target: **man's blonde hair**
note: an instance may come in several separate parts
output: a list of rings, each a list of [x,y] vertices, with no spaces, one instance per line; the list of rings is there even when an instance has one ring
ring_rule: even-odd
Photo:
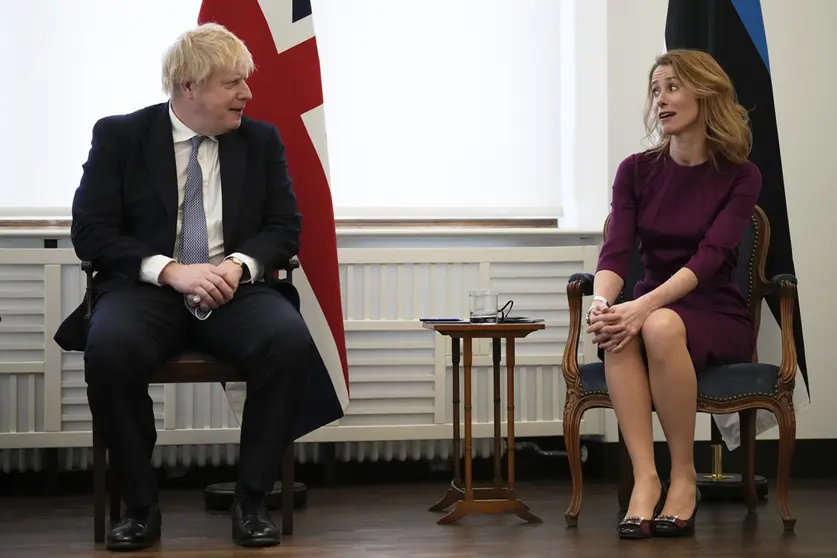
[[[207,23],[184,33],[167,49],[163,57],[162,78],[163,89],[171,97],[183,82],[189,82],[200,85],[216,72],[241,67],[247,78],[255,68],[251,53],[240,39],[223,26],[216,23]]]

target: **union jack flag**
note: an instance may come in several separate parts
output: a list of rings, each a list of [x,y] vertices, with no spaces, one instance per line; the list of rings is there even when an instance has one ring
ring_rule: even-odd
[[[294,284],[300,294],[301,312],[311,332],[328,373],[314,371],[311,388],[319,393],[317,409],[305,409],[311,415],[302,420],[310,430],[341,417],[349,404],[348,373],[338,267],[334,213],[328,175],[328,162],[320,67],[310,0],[202,0],[198,23],[215,22],[225,26],[246,44],[254,59],[256,70],[248,81],[254,97],[247,104],[247,116],[274,124],[281,135],[302,218],[299,260],[301,265],[294,275]],[[239,418],[243,401],[230,397]],[[231,395],[235,388],[228,383],[227,392]]]

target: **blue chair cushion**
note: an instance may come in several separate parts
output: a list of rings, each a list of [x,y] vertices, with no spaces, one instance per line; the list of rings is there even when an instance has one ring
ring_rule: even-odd
[[[733,364],[710,366],[698,375],[698,391],[700,399],[715,401],[732,401],[754,396],[777,397],[779,366],[761,363],[740,363]],[[581,388],[581,395],[608,395],[603,362],[596,362],[580,366]]]

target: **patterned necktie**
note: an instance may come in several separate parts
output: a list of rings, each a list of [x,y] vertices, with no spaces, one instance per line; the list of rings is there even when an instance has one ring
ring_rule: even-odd
[[[182,219],[180,245],[180,263],[187,264],[209,263],[207,226],[204,208],[203,195],[203,182],[202,171],[197,159],[199,148],[205,137],[201,136],[196,136],[191,139],[192,146],[187,168],[187,173],[184,196],[182,207]],[[183,296],[185,305],[194,316],[201,320],[207,319],[212,310],[205,311],[189,302],[188,298],[196,295],[188,294]]]

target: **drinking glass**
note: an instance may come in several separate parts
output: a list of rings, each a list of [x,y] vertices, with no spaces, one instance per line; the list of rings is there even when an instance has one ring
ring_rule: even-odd
[[[494,291],[486,289],[473,289],[469,291],[470,307],[470,322],[475,323],[497,323],[499,294]]]

